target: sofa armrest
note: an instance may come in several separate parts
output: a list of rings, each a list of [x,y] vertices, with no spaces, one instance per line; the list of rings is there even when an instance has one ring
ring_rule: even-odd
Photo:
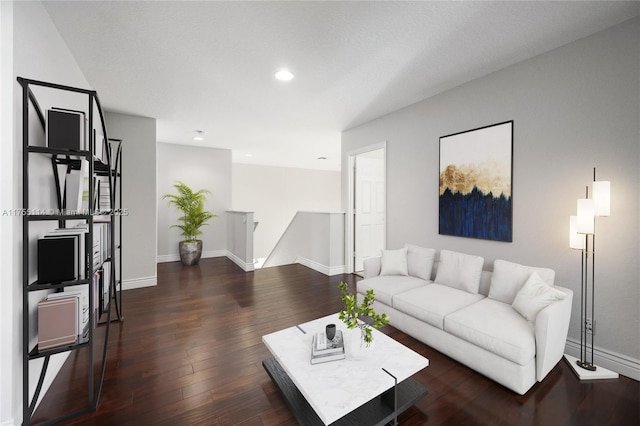
[[[536,377],[537,381],[542,381],[563,356],[567,338],[572,306],[573,295],[573,291],[564,287],[555,286],[555,288],[567,294],[565,299],[555,302],[543,309],[536,318],[535,327],[536,353]]]
[[[379,276],[381,271],[381,257],[371,257],[363,259],[363,266],[364,270],[363,272],[364,278],[368,278],[372,277]]]

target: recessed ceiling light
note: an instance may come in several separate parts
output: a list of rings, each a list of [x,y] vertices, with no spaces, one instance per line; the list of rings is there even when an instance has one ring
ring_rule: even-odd
[[[195,130],[196,134],[193,138],[193,140],[198,141],[203,141],[204,139],[204,132],[200,130]]]
[[[279,80],[280,81],[289,81],[293,79],[294,75],[289,71],[285,69],[281,69],[275,73],[275,78]]]
[[[316,159],[321,160],[326,160],[327,158],[328,157],[321,156]]]
[[[246,156],[244,157],[252,157],[253,155],[249,153],[244,155]]]

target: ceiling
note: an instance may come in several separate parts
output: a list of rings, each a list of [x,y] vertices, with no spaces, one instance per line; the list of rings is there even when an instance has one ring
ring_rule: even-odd
[[[139,2],[111,1],[60,2],[46,1],[44,5],[92,88],[97,91],[106,110],[157,118],[157,141],[231,149],[233,162],[326,170],[340,170],[340,132],[505,67],[602,30],[640,14],[640,2],[484,2],[345,2],[143,1]],[[287,83],[275,80],[274,73],[286,66],[296,77]],[[205,141],[194,142],[195,129],[205,131]]]

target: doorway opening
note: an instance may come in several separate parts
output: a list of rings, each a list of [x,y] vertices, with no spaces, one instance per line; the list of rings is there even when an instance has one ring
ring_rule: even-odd
[[[349,180],[348,185],[347,232],[346,244],[347,262],[347,272],[361,274],[363,267],[363,260],[368,257],[380,255],[382,249],[386,248],[386,142],[369,146],[357,151],[348,153]]]

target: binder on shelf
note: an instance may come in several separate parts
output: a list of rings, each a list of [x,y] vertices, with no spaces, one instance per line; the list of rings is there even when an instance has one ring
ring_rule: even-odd
[[[74,237],[76,238],[77,245],[76,264],[76,271],[78,279],[85,279],[85,257],[86,235],[88,231],[87,226],[83,224],[83,226],[68,228],[59,228],[44,235],[44,238],[51,238]]]
[[[98,221],[94,221],[94,227],[98,227],[97,228],[101,234],[101,254],[102,262],[110,259],[111,247],[111,227],[112,225],[110,220],[107,216]]]
[[[108,236],[106,233],[106,223],[102,222],[94,222],[93,231],[93,246],[92,250],[93,258],[93,269],[95,270],[99,269],[101,265],[106,259],[106,251],[105,247],[108,240]]]
[[[111,261],[105,261],[103,264],[100,293],[101,295],[101,307],[100,311],[104,312],[108,309],[109,305],[110,288],[111,276]]]
[[[99,187],[98,208],[101,211],[110,211],[111,209],[110,188],[108,179],[99,179]]]
[[[101,131],[97,130],[98,129],[93,129],[93,150],[94,158],[104,164],[107,164],[107,156],[106,151],[108,148],[104,136]]]
[[[85,113],[82,111],[68,110],[60,108],[53,108],[46,111],[46,122],[45,135],[47,146],[51,148],[75,150],[87,150],[85,133],[86,123]]]
[[[93,184],[93,198],[91,202],[91,208],[94,210],[98,210],[99,190],[100,190],[99,185],[99,180],[98,178],[94,176],[93,179],[92,186]]]
[[[38,303],[38,350],[44,350],[67,345],[76,344],[78,337],[77,323],[78,317],[77,311],[78,297],[68,297],[51,300],[44,300]]]
[[[93,300],[92,307],[93,305],[93,310],[92,314],[94,319],[93,323],[94,325],[98,324],[100,313],[100,290],[101,270],[99,270],[94,272],[92,283],[93,287]]]
[[[65,197],[64,206],[67,212],[86,213],[89,206],[88,200],[89,192],[88,184],[89,180],[88,174],[89,170],[89,163],[85,160],[81,160],[80,166],[80,170],[72,170],[65,175],[64,190]]]
[[[82,176],[80,172],[73,170],[65,175],[64,194],[64,209],[67,211],[80,211],[82,204]]]
[[[82,285],[83,289],[76,287],[68,287],[64,289],[64,292],[54,293],[47,295],[46,300],[57,300],[69,298],[76,298],[77,300],[76,318],[77,330],[77,338],[79,343],[85,340],[83,337],[88,330],[89,318],[88,287]]]
[[[57,283],[75,280],[78,269],[77,261],[78,259],[78,238],[73,236],[62,236],[59,238],[43,238],[38,240],[37,253],[37,262],[38,284]]]
[[[85,160],[81,160],[82,190],[81,209],[80,207],[80,211],[87,215],[90,207],[90,203],[89,196],[90,186],[88,185],[92,184],[89,174],[89,163]]]

